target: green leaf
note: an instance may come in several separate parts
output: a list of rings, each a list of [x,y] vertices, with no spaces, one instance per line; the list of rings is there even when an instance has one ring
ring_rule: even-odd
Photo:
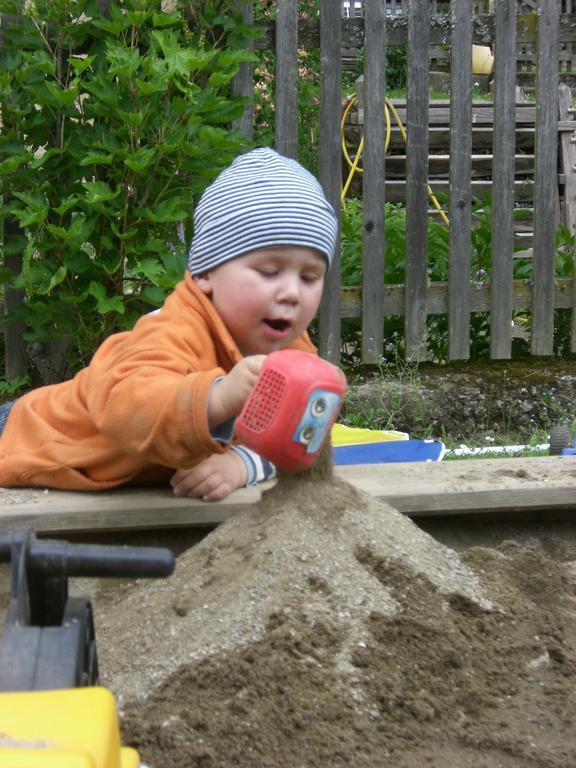
[[[164,55],[170,71],[185,76],[189,75],[192,72],[205,69],[211,64],[217,55],[217,51],[208,51],[181,47],[174,33],[153,31],[151,35],[160,47]]]
[[[121,20],[117,19],[111,20],[107,20],[96,18],[92,19],[92,24],[97,28],[102,30],[102,31],[110,33],[112,37],[117,37],[121,33],[123,26]]]
[[[166,74],[161,77],[158,76],[148,81],[145,81],[138,78],[135,78],[136,85],[143,95],[149,96],[155,93],[162,93],[166,92],[168,76]]]
[[[16,51],[1,50],[0,55],[0,71],[16,71],[21,65],[22,61],[22,57],[20,53]]]
[[[163,272],[163,268],[160,262],[156,259],[149,257],[150,258],[145,258],[139,261],[138,265],[139,271],[147,277],[152,283],[156,283]]]
[[[92,281],[89,286],[88,293],[96,299],[97,303],[97,311],[101,314],[106,314],[110,312],[115,312],[121,314],[125,312],[124,297],[120,296],[107,297],[105,288],[102,284]]]
[[[32,193],[19,192],[13,189],[12,196],[24,202],[26,207],[24,208],[17,206],[12,210],[18,219],[21,227],[27,227],[33,224],[43,223],[47,217],[49,209],[49,205],[41,193],[34,194]]]
[[[60,156],[63,151],[58,148],[52,148],[36,154],[30,161],[29,165],[30,169],[35,170],[39,169],[47,163],[52,157],[56,156]]]
[[[66,228],[62,227],[52,224],[48,224],[46,228],[52,234],[58,239],[62,240],[66,242],[74,238],[75,237],[75,233]]]
[[[52,96],[55,103],[61,107],[70,107],[74,104],[78,97],[78,84],[76,80],[73,85],[73,86],[67,89],[62,89],[53,83],[48,81],[44,85]]]
[[[86,108],[90,111],[102,106],[97,103],[102,101],[104,105],[115,105],[119,102],[118,89],[114,81],[95,80],[93,81],[85,81],[84,86],[85,90],[94,96],[95,102],[86,104]]]
[[[177,13],[164,13],[160,14],[154,13],[152,16],[152,22],[154,27],[165,27],[169,26],[180,25],[182,21],[180,15]]]
[[[121,190],[113,191],[107,182],[82,182],[82,186],[86,189],[87,194],[84,196],[88,203],[99,203],[114,199],[119,195]]]
[[[48,285],[45,290],[39,292],[47,294],[51,292],[54,288],[62,283],[66,277],[67,273],[67,269],[65,265],[63,265],[57,269],[52,276]]]
[[[140,215],[145,219],[154,223],[173,222],[183,220],[189,216],[189,210],[179,199],[173,198],[162,202],[152,208],[139,209]]]
[[[129,128],[136,129],[142,125],[146,117],[147,110],[141,110],[134,112],[129,112],[119,109],[115,109],[114,112]]]
[[[12,174],[17,171],[20,167],[26,163],[29,159],[28,155],[23,154],[19,155],[15,155],[8,158],[0,163],[0,175],[7,175]]]
[[[106,54],[109,65],[109,74],[115,77],[123,77],[130,78],[139,69],[141,60],[140,54],[137,49],[127,49],[114,42],[108,41],[106,48]]]
[[[140,294],[141,299],[153,307],[161,307],[166,297],[166,290],[156,285],[145,286]]]
[[[74,54],[69,57],[69,61],[77,76],[81,74],[92,65],[96,58],[96,56]]]
[[[83,167],[90,165],[107,165],[111,164],[114,160],[114,156],[108,153],[94,151],[89,152],[80,160],[79,165]]]
[[[132,227],[126,230],[121,230],[113,220],[110,224],[112,231],[117,238],[122,241],[132,239],[138,232],[137,227]]]
[[[126,14],[128,20],[133,26],[138,27],[142,27],[153,15],[151,11],[128,11]]]
[[[143,147],[131,153],[124,160],[125,165],[135,172],[141,172],[147,169],[154,161],[156,157],[156,150],[151,147]]]

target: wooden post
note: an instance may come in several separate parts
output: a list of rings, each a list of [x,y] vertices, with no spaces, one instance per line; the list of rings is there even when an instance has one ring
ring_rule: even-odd
[[[558,151],[558,67],[559,45],[559,11],[557,3],[546,0],[540,0],[538,11],[537,75],[536,86],[535,177],[533,264],[534,290],[533,294],[531,350],[533,355],[548,356],[553,354],[554,316],[554,273],[556,222],[556,203],[558,191],[557,165]]]
[[[275,115],[275,142],[276,150],[283,155],[296,159],[298,155],[298,90],[297,86],[298,66],[298,5],[297,0],[278,0],[277,5],[276,30]]]
[[[471,213],[471,179],[472,57],[472,0],[452,0],[453,29],[452,34],[450,130],[450,243],[449,278],[449,356],[451,360],[469,358],[470,339],[470,311]]]
[[[491,359],[507,359],[511,357],[512,332],[512,298],[514,231],[513,209],[514,205],[516,96],[516,0],[495,0],[495,72],[493,162],[492,251],[491,314]]]
[[[428,240],[428,200],[429,106],[429,39],[430,21],[428,0],[411,0],[409,7],[408,30],[408,72],[406,174],[406,216],[405,333],[406,357],[419,362],[427,360],[427,330],[426,326],[428,282],[427,262]]]
[[[576,145],[572,140],[572,133],[562,130],[559,134],[559,147],[560,155],[559,159],[560,171],[564,176],[565,180],[564,187],[564,199],[563,222],[572,235],[576,234]],[[559,111],[558,116],[560,121],[566,121],[571,119],[571,90],[567,85],[560,83],[559,88]],[[576,352],[576,253],[574,259],[574,269],[575,275],[574,280],[572,318],[571,325],[571,353]]]
[[[363,162],[363,266],[362,359],[364,363],[378,362],[382,356],[383,348],[384,318],[382,300],[384,273],[384,213],[385,191],[385,66],[386,62],[385,35],[385,0],[371,0],[365,5],[364,28],[365,32],[364,91],[364,136],[365,144]]]
[[[334,208],[339,224],[340,218],[340,198],[342,179],[340,135],[341,103],[341,47],[342,33],[340,0],[320,0],[320,44],[322,65],[321,70],[320,117],[320,181],[327,197]],[[325,282],[324,293],[319,314],[319,346],[320,354],[334,364],[338,364],[340,359],[340,239],[338,236],[333,262]]]

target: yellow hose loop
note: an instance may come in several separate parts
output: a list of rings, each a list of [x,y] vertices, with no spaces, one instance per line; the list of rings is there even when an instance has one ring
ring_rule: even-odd
[[[363,169],[359,164],[362,157],[364,146],[364,136],[362,136],[353,160],[350,155],[346,142],[345,131],[345,125],[348,114],[357,101],[356,95],[352,95],[348,100],[341,119],[341,136],[342,152],[350,169],[349,173],[341,193],[341,205],[344,210],[346,206],[346,195],[353,179],[355,173],[363,173]],[[384,110],[385,112],[386,128],[385,141],[385,152],[389,151],[388,150],[391,138],[391,126],[390,113],[391,111],[405,143],[407,142],[407,134],[397,111],[393,104],[386,97]],[[449,226],[449,220],[429,185],[428,184],[427,189],[432,203],[439,213],[445,224]]]

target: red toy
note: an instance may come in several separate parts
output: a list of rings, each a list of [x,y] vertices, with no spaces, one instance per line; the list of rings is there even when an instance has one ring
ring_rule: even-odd
[[[266,358],[255,386],[236,422],[236,434],[241,443],[273,463],[277,468],[294,472],[301,472],[313,464],[330,433],[331,428],[339,414],[346,389],[345,377],[337,367],[311,353],[295,350],[280,350],[272,353]]]

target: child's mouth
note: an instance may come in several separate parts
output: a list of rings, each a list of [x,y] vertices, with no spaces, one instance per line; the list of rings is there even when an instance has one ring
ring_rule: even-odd
[[[266,319],[264,322],[271,328],[276,331],[282,332],[288,330],[290,327],[290,322],[286,320],[280,319]]]

